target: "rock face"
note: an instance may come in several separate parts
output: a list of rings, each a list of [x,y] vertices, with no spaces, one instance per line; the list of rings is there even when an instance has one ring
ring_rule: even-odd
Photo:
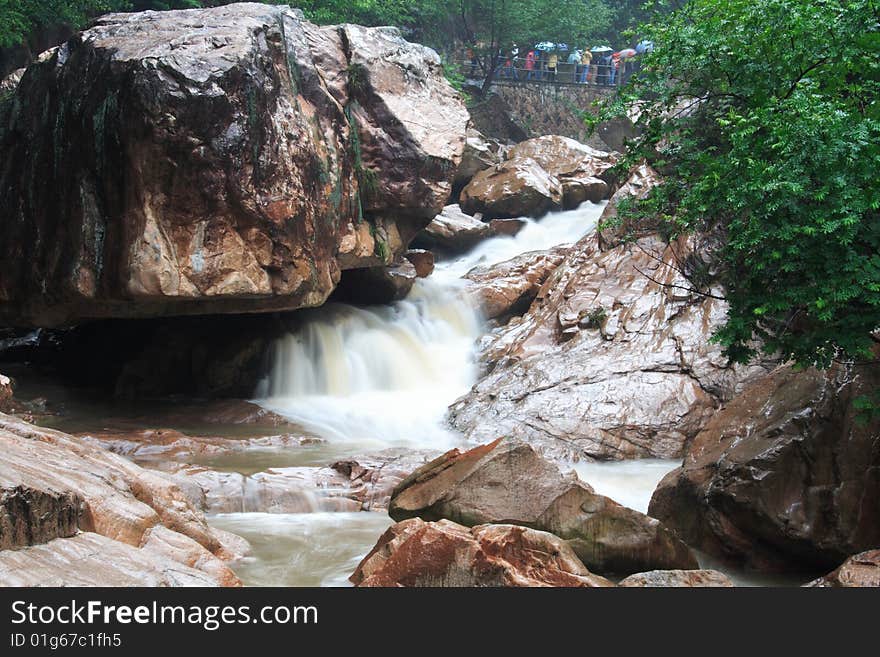
[[[699,568],[696,559],[689,549],[658,521],[597,494],[573,474],[563,475],[555,465],[543,459],[529,445],[517,444],[500,445],[497,441],[462,453],[452,450],[415,471],[394,490],[389,507],[389,516],[398,521],[417,516],[428,521],[444,519],[470,526],[492,523],[517,524],[552,533],[565,540],[588,568],[599,573],[628,573],[661,568]]]
[[[467,137],[461,160],[455,175],[454,183],[457,188],[463,188],[476,174],[497,164],[502,160],[506,150],[499,142],[487,138],[475,128],[468,128]]]
[[[360,563],[350,579],[358,587],[498,587],[515,586],[538,587],[556,586],[575,587],[601,587],[614,586],[611,582],[590,573],[565,543],[551,534],[513,525],[486,525],[470,529],[445,520],[429,523],[416,518],[398,523],[387,530],[370,553]]]
[[[46,567],[46,577],[63,577],[66,559],[78,560],[86,557],[94,564],[127,555],[135,559],[140,547],[147,563],[185,564],[200,571],[201,584],[241,584],[221,560],[233,556],[221,537],[207,525],[199,504],[192,501],[193,493],[183,483],[167,474],[143,469],[122,457],[61,432],[39,428],[7,415],[0,414],[0,448],[4,456],[0,464],[0,584],[28,581],[47,582],[40,573]],[[69,573],[69,582],[82,582],[75,573]],[[99,577],[94,584],[110,584],[109,580]],[[107,554],[91,549],[108,547]],[[93,533],[79,535],[78,531]]]
[[[709,341],[714,330],[723,322],[726,310],[724,302],[687,291],[687,283],[676,268],[692,249],[692,244],[681,241],[669,246],[657,236],[645,237],[636,244],[600,252],[594,233],[579,241],[541,287],[524,318],[492,335],[484,346],[483,357],[490,372],[450,408],[449,422],[475,442],[506,436],[523,440],[554,457],[608,459],[651,457],[671,458],[681,456],[687,441],[699,432],[724,400],[730,399],[760,368],[730,368],[719,347]]]
[[[393,28],[318,27],[307,22],[297,10],[260,4],[240,4],[208,9],[107,15],[26,71],[13,97],[0,103],[0,147],[6,155],[0,178],[0,320],[7,325],[55,325],[87,318],[272,311],[321,304],[339,280],[340,270],[389,264],[447,201],[464,146],[468,115],[458,95],[444,79],[438,55],[431,50],[405,41]]]
[[[827,575],[804,585],[810,587],[880,587],[880,548],[860,553],[849,558],[838,568]]]
[[[104,586],[108,587],[145,586],[218,586],[217,576],[150,549],[141,549],[89,531],[70,538],[58,538],[47,543],[16,550],[0,551],[0,583],[4,586],[26,587],[37,586]],[[226,570],[222,579],[240,585],[233,573],[223,566]]]
[[[658,173],[645,164],[641,164],[633,171],[628,179],[614,194],[604,209],[599,221],[600,225],[615,221],[618,215],[618,203],[625,198],[631,198],[644,199],[660,180]],[[641,223],[628,220],[604,229],[599,232],[599,245],[602,250],[608,250],[620,244],[624,238],[634,239],[647,236],[655,232],[657,228],[656,222],[648,221]]]
[[[492,236],[493,232],[490,226],[479,219],[463,213],[459,205],[448,205],[434,219],[416,239],[416,244],[429,248],[436,248],[449,253],[458,253],[466,251],[482,240]]]
[[[648,572],[634,574],[620,581],[618,585],[623,587],[734,587],[733,582],[724,574],[714,570],[656,570]]]
[[[472,283],[468,288],[468,293],[487,319],[494,319],[524,313],[529,307],[546,280],[564,259],[569,249],[558,247],[550,250],[526,253],[499,264],[472,269],[464,278]]]
[[[681,468],[670,473],[659,485],[650,504],[650,513],[677,529],[690,546],[759,569],[832,568],[854,553],[880,545],[880,423],[876,420],[866,424],[858,422],[852,400],[875,391],[880,383],[880,373],[874,365],[856,367],[836,365],[826,372],[811,370],[798,372],[785,365],[758,381],[720,411],[690,445]]]

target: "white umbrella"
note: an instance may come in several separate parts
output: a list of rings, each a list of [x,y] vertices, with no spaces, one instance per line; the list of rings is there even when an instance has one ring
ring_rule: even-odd
[[[597,46],[592,48],[591,48],[590,52],[612,52],[613,50],[612,48],[605,46]]]

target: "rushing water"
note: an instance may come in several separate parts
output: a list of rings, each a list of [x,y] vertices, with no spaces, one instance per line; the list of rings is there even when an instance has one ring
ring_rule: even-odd
[[[476,265],[497,263],[523,253],[573,242],[594,228],[603,204],[586,203],[575,210],[550,214],[540,221],[529,220],[517,235],[488,239],[462,257],[438,264],[431,278],[418,281],[407,299],[388,306],[358,307],[334,303],[306,313],[300,329],[275,343],[272,370],[257,392],[259,403],[334,443],[351,443],[359,449],[403,446],[445,449],[461,440],[441,423],[449,404],[464,393],[477,381],[472,349],[481,332],[480,316],[463,295],[461,277]]]
[[[300,328],[275,343],[271,371],[257,391],[258,403],[292,420],[327,442],[290,453],[285,461],[272,464],[272,455],[261,465],[319,465],[347,455],[354,458],[378,450],[445,449],[464,441],[442,422],[448,406],[476,382],[473,348],[483,329],[481,318],[464,296],[462,276],[476,266],[496,264],[521,254],[574,242],[594,228],[603,206],[586,202],[576,210],[551,214],[539,221],[529,220],[519,234],[485,240],[464,256],[438,263],[433,276],[417,282],[407,299],[388,306],[358,307],[336,303],[301,313]],[[214,516],[211,523],[250,539],[254,552],[236,567],[246,584],[344,585],[356,565],[391,521],[384,513],[317,513],[293,514],[244,513]],[[597,491],[643,513],[659,480],[679,463],[660,459],[602,463],[575,463],[571,467]],[[247,467],[248,453],[237,453],[227,466],[240,470]]]

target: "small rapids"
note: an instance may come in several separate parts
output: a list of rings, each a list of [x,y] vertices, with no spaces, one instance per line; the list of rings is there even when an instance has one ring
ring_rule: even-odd
[[[334,443],[349,443],[365,448],[405,447],[447,449],[461,440],[442,424],[448,405],[464,393],[477,381],[473,354],[474,344],[482,331],[482,319],[463,294],[462,276],[475,266],[495,264],[526,252],[574,242],[594,228],[604,204],[585,203],[575,210],[550,214],[540,221],[528,220],[518,235],[490,238],[462,257],[439,263],[430,279],[418,280],[407,299],[388,306],[358,307],[336,303],[302,313],[303,321],[299,329],[275,342],[270,373],[257,390],[257,403],[298,423],[311,432]]]

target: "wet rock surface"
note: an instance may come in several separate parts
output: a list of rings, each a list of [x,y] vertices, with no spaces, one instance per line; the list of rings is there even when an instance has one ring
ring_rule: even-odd
[[[526,312],[547,279],[561,263],[568,252],[568,247],[558,247],[550,250],[526,253],[501,263],[472,269],[464,278],[473,284],[466,289],[487,320],[522,314]]]
[[[540,217],[550,211],[562,207],[562,187],[558,179],[548,173],[532,158],[523,158],[509,159],[496,166],[478,173],[462,191],[460,197],[460,204],[463,211],[469,214],[479,213],[488,218],[503,218],[525,216]]]
[[[53,572],[62,577],[64,560],[70,558],[81,559],[86,550],[89,565],[103,560],[135,558],[125,546],[143,549],[148,564],[153,558],[165,569],[185,563],[200,570],[201,584],[232,585],[240,582],[219,560],[229,558],[233,552],[224,545],[225,537],[214,532],[207,524],[199,506],[193,502],[194,493],[185,484],[166,474],[142,468],[122,457],[64,433],[38,427],[8,415],[0,414],[0,443],[4,456],[0,464],[0,548],[1,578],[4,583],[50,581]],[[152,583],[156,567],[149,572],[132,569],[132,575]],[[107,547],[107,553],[96,552],[88,546]],[[97,577],[95,584],[109,584],[109,580]],[[182,563],[175,556],[187,555]]]
[[[733,582],[723,573],[713,570],[657,570],[634,574],[620,581],[617,586],[626,587],[652,587],[673,588],[684,587],[688,588],[695,587],[734,587]]]
[[[880,545],[880,430],[876,419],[867,423],[857,420],[852,400],[877,388],[879,375],[874,364],[859,366],[835,365],[828,371],[796,371],[790,366],[782,366],[752,385],[720,410],[690,444],[682,467],[668,474],[656,489],[648,512],[672,526],[692,547],[752,568],[768,570],[834,567],[854,553]]]
[[[318,27],[305,21],[297,10],[258,4],[238,4],[209,9],[107,15],[25,72],[11,102],[0,108],[0,146],[16,166],[0,167],[0,321],[14,325],[56,325],[87,318],[272,311],[318,305],[331,293],[343,269],[389,264],[444,205],[464,148],[467,113],[458,95],[445,80],[437,53],[404,40],[394,28]]]
[[[398,521],[413,517],[429,521],[444,519],[468,526],[496,523],[518,524],[549,532],[565,540],[589,570],[601,573],[630,573],[650,569],[699,568],[695,556],[673,533],[659,522],[596,493],[572,473],[565,475],[553,464],[542,458],[529,446],[495,441],[463,453],[452,450],[415,471],[394,490],[389,507],[389,516]]]
[[[467,251],[479,242],[492,236],[493,232],[489,224],[484,222],[478,217],[474,217],[464,213],[459,205],[453,204],[445,207],[415,240],[415,244],[430,249],[436,248],[448,253],[461,253]]]
[[[805,585],[809,587],[830,587],[839,588],[862,587],[880,587],[880,549],[866,551],[849,557],[841,566],[832,572]]]
[[[600,587],[614,586],[611,582],[588,571],[564,542],[551,534],[514,525],[487,525],[469,528],[444,520],[426,523],[417,517],[397,523],[385,532],[371,552],[359,564],[351,579],[356,586],[371,587],[422,587],[426,586],[467,587],[533,586]]]
[[[667,244],[656,235],[602,252],[593,233],[576,243],[543,284],[523,319],[491,334],[483,346],[482,358],[489,372],[472,390],[450,407],[449,422],[474,441],[492,440],[503,435],[523,440],[554,457],[608,459],[681,456],[687,441],[697,434],[724,400],[730,399],[750,378],[766,371],[760,367],[729,367],[719,347],[709,341],[712,334],[725,318],[725,302],[691,292],[677,267],[692,247],[687,242]]]

